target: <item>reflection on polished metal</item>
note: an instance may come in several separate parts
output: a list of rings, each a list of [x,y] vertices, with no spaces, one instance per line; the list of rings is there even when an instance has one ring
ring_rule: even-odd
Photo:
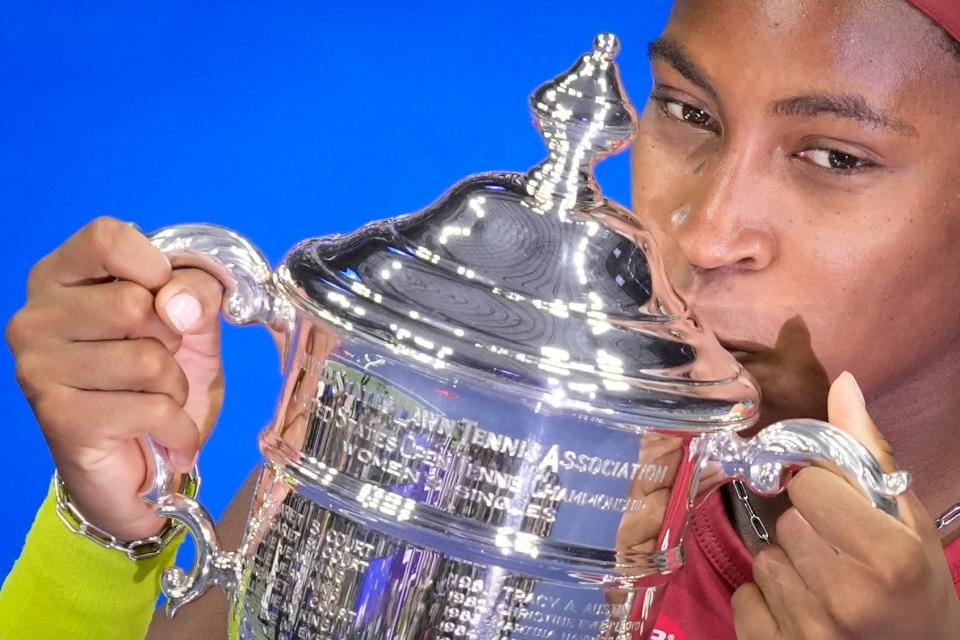
[[[886,477],[867,451],[830,426],[810,421],[780,423],[745,441],[734,434],[755,422],[759,396],[755,383],[695,318],[668,284],[654,240],[634,216],[603,196],[592,172],[596,161],[628,146],[636,118],[619,85],[614,35],[601,35],[570,70],[535,91],[530,104],[549,151],[547,159],[526,173],[487,173],[466,178],[421,212],[369,224],[352,234],[309,239],[294,247],[274,273],[255,249],[233,232],[206,225],[175,226],[153,237],[175,262],[199,264],[220,276],[228,293],[224,313],[233,322],[269,324],[283,344],[285,381],[275,422],[259,441],[266,458],[240,550],[222,551],[209,516],[198,503],[158,485],[148,496],[160,513],[185,521],[199,542],[198,562],[189,574],[173,569],[163,579],[171,613],[216,583],[230,592],[230,637],[250,639],[429,640],[642,639],[650,636],[669,578],[683,566],[682,542],[687,520],[700,495],[738,476],[760,492],[778,492],[791,469],[821,463],[851,477],[878,507],[896,514],[894,498],[909,483],[905,473]]]

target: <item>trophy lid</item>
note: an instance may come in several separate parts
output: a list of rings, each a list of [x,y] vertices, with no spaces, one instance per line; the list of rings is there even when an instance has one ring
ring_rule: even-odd
[[[696,318],[668,284],[654,239],[633,215],[603,197],[592,170],[598,160],[626,147],[636,131],[636,114],[623,92],[614,58],[620,46],[613,34],[602,34],[570,70],[540,87],[530,99],[534,120],[548,147],[548,158],[526,173],[485,173],[468,177],[423,211],[371,223],[348,235],[333,235],[302,241],[289,252],[277,272],[277,282],[298,307],[344,332],[351,332],[389,348],[400,361],[443,376],[491,384],[534,401],[624,427],[696,432],[745,428],[756,419],[760,395],[754,381]]]

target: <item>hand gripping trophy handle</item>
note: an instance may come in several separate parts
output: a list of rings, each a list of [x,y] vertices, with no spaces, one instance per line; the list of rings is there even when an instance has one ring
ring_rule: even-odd
[[[772,495],[782,491],[791,472],[807,466],[819,466],[838,473],[863,492],[873,505],[895,518],[900,518],[896,497],[908,490],[911,480],[910,474],[903,471],[885,473],[876,459],[862,444],[841,430],[825,422],[809,419],[791,419],[772,424],[750,438],[743,438],[732,432],[713,434],[705,438],[705,459],[721,463],[726,478],[743,481],[755,492],[762,495]]]
[[[207,224],[185,224],[163,229],[151,235],[151,242],[166,254],[174,267],[198,267],[218,278],[224,289],[222,312],[225,319],[234,324],[241,325],[257,323],[265,325],[280,335],[288,335],[293,312],[288,302],[276,291],[273,272],[265,257],[245,238],[225,228]],[[181,607],[199,597],[212,585],[218,585],[229,592],[234,588],[239,570],[237,553],[221,551],[212,517],[198,501],[174,491],[174,475],[165,450],[148,437],[146,443],[151,453],[155,471],[152,481],[141,496],[155,506],[157,517],[172,517],[187,525],[197,543],[196,561],[189,574],[177,567],[165,569],[161,579],[162,589],[167,598],[167,612],[171,617]]]

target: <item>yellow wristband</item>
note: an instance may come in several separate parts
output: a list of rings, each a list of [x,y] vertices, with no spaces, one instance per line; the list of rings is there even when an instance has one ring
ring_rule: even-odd
[[[90,540],[71,532],[56,515],[56,500],[52,487],[40,508],[29,532],[19,558],[0,589],[0,640],[80,640],[135,639],[145,637],[159,596],[159,580],[162,570],[173,563],[183,535],[154,557],[134,562],[118,551],[101,547]]]

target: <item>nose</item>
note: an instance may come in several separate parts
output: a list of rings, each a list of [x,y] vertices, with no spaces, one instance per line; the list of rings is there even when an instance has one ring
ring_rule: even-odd
[[[776,192],[766,179],[764,168],[752,160],[748,152],[740,152],[719,158],[714,170],[704,166],[700,172],[701,180],[697,181],[688,203],[674,212],[669,221],[677,246],[689,264],[702,270],[712,270],[729,267],[750,271],[763,270],[775,260],[776,246],[771,223]]]

